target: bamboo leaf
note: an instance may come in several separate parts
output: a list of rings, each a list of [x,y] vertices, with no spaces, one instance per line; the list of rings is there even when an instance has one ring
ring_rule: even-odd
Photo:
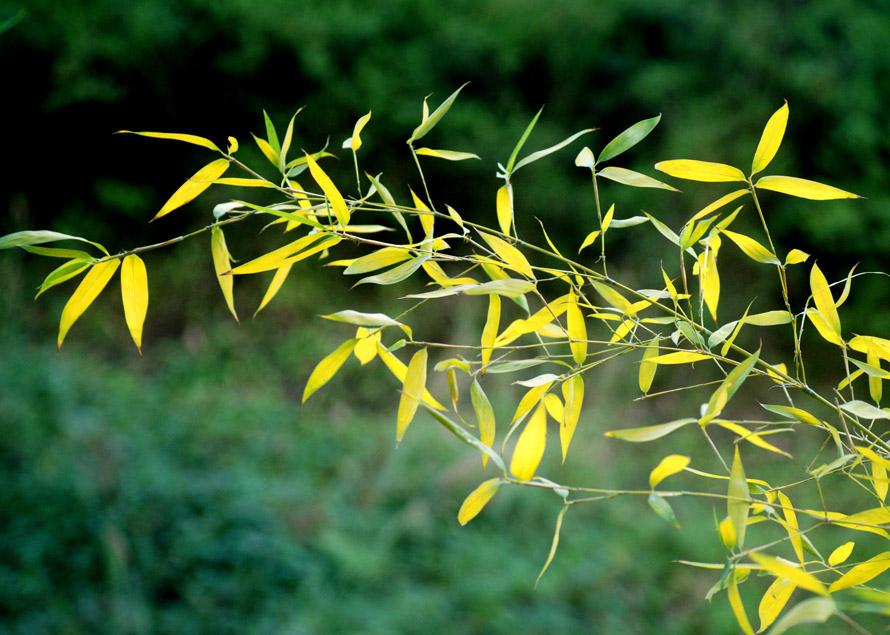
[[[277,185],[269,181],[263,179],[241,178],[218,178],[211,184],[218,185],[227,185],[241,187],[257,187],[273,189],[278,189]]]
[[[532,120],[526,128],[523,134],[517,143],[512,152],[507,163],[506,169],[506,173],[509,174],[513,171],[514,164],[519,152],[525,143],[536,124],[543,110],[543,106],[532,119]],[[508,232],[502,230],[504,234]]]
[[[280,153],[281,148],[276,130],[275,129],[274,125],[265,110],[263,110],[264,121],[267,138],[269,146],[273,149],[276,154]]]
[[[527,481],[533,477],[543,456],[546,444],[546,407],[540,402],[526,425],[515,446],[510,467],[511,472],[518,480]]]
[[[500,488],[503,482],[501,478],[493,478],[483,482],[466,497],[462,504],[458,513],[458,522],[463,526],[478,515]]]
[[[678,529],[680,528],[679,523],[671,506],[667,500],[662,496],[653,492],[648,498],[647,501],[650,506],[657,515],[664,520]]]
[[[346,148],[350,148],[353,152],[357,152],[362,145],[362,141],[360,135],[361,132],[371,118],[372,113],[370,110],[366,115],[362,116],[355,124],[352,136],[344,142],[343,147]]]
[[[779,265],[781,264],[776,256],[757,241],[745,235],[724,229],[720,232],[730,238],[749,258],[762,263]]]
[[[483,369],[488,366],[493,352],[499,326],[501,307],[500,297],[496,294],[490,294],[486,322],[484,326],[481,338],[481,362]]]
[[[390,285],[403,281],[412,275],[430,258],[429,254],[425,254],[414,258],[383,273],[373,276],[366,277],[356,282],[354,286],[365,284]]]
[[[823,596],[827,596],[829,592],[821,582],[814,576],[803,569],[786,563],[770,556],[757,552],[749,552],[750,557],[767,571],[780,578],[787,579],[799,587]]]
[[[508,235],[512,226],[514,217],[513,204],[513,194],[512,185],[508,183],[498,189],[496,199],[496,206],[498,222],[500,230],[503,234]]]
[[[557,517],[556,525],[550,550],[546,561],[535,582],[535,589],[551,563],[556,553],[558,547],[562,522],[565,514],[570,507],[566,504],[560,511]]]
[[[733,369],[714,392],[709,400],[707,408],[702,418],[699,423],[703,425],[709,422],[719,414],[741,385],[747,378],[759,358],[759,348],[755,353],[751,355]]]
[[[120,259],[116,258],[93,264],[64,307],[61,318],[57,345],[60,349],[66,335],[71,327],[90,305],[111,279],[120,264]]]
[[[849,541],[836,548],[831,554],[828,559],[828,564],[833,567],[843,563],[849,558],[855,545],[855,542]]]
[[[230,275],[220,275],[227,272],[231,269],[231,258],[227,247],[222,229],[216,224],[211,231],[211,252],[215,270],[217,275],[217,279],[225,299],[227,305],[234,318],[239,321],[234,304],[233,297],[233,277]]]
[[[822,337],[827,341],[836,345],[842,348],[845,346],[843,340],[829,324],[818,310],[811,308],[806,311],[806,315]]]
[[[287,169],[286,165],[287,161],[287,154],[290,148],[293,136],[293,127],[295,118],[299,113],[299,109],[292,117],[288,125],[283,142],[281,144],[279,155],[279,170],[282,174],[286,173]]]
[[[890,568],[890,552],[886,552],[873,557],[860,564],[853,567],[840,578],[831,584],[829,588],[829,592],[833,592],[860,585],[865,583],[871,580]]]
[[[728,596],[733,612],[740,627],[746,635],[754,635],[753,629],[749,621],[739,594],[735,570],[729,572],[730,580],[728,590]]]
[[[773,623],[787,603],[797,586],[790,580],[783,578],[776,578],[764,594],[759,606],[760,628],[758,632],[762,632]]]
[[[141,136],[162,139],[176,140],[191,144],[200,146],[218,152],[222,151],[212,142],[205,138],[188,134],[148,132],[137,132],[126,130],[119,130],[114,134],[133,134]]]
[[[578,254],[585,248],[593,244],[602,231],[596,230],[587,235],[578,250]]]
[[[719,182],[746,181],[745,175],[737,168],[724,164],[693,160],[671,160],[659,162],[654,168],[674,177],[690,180],[708,182]]]
[[[344,310],[331,314],[319,316],[325,319],[366,327],[377,327],[396,326],[400,328],[407,334],[409,338],[413,337],[411,328],[404,324],[393,319],[387,315],[382,313],[367,313],[350,310]]]
[[[611,159],[628,150],[637,144],[650,134],[660,121],[661,115],[635,123],[608,143],[601,153],[597,161],[598,163],[602,163]]]
[[[849,198],[863,198],[859,195],[817,182],[788,176],[764,176],[754,185],[760,189],[769,190],[811,200],[829,200]]]
[[[779,501],[782,506],[782,510],[785,520],[785,527],[791,543],[801,565],[804,566],[805,562],[803,552],[803,544],[801,534],[796,515],[792,504],[789,498],[782,491],[778,491],[777,494]]]
[[[662,182],[643,174],[624,168],[609,166],[596,173],[597,175],[629,186],[644,188],[652,188],[663,189],[673,191],[680,191],[675,188]]]
[[[722,197],[704,208],[689,219],[686,223],[688,225],[716,211],[727,204],[748,193],[749,193],[747,189],[741,189],[730,193]]]
[[[418,148],[415,152],[419,155],[434,157],[450,161],[461,161],[469,159],[473,159],[482,160],[479,156],[473,153],[438,149],[422,148]]]
[[[88,262],[92,262],[96,259],[86,251],[43,247],[29,245],[20,247],[30,253],[37,255],[49,257],[72,259]]]
[[[766,125],[754,156],[751,174],[752,176],[766,168],[777,152],[781,144],[786,129],[789,113],[787,102],[772,115]]]
[[[219,178],[229,167],[229,159],[217,159],[199,170],[171,196],[152,220],[160,218],[193,200],[212,185],[213,181]]]
[[[559,143],[542,150],[533,153],[518,162],[512,172],[518,171],[522,167],[534,162],[559,150],[568,145],[580,137],[596,129],[586,129],[576,133]]]
[[[587,356],[587,332],[583,314],[578,304],[575,294],[571,292],[569,301],[566,306],[567,324],[567,328],[570,341],[570,347],[575,363],[579,365],[583,364]]]
[[[809,258],[809,254],[798,249],[792,249],[787,255],[785,260],[785,264],[788,265],[798,264],[804,262]]]
[[[404,385],[407,373],[407,367],[378,341],[376,344],[379,357],[400,383],[401,381]],[[446,409],[429,393],[428,389],[424,388],[422,400],[425,404],[436,410],[442,411]]]
[[[413,355],[409,363],[403,385],[397,417],[396,443],[400,443],[417,410],[425,390],[428,352],[426,348],[422,348]]]
[[[834,332],[840,340],[841,337],[841,328],[840,321],[830,287],[824,275],[819,268],[814,262],[810,277],[810,284],[813,300],[817,311]]]
[[[567,457],[567,452],[579,420],[584,396],[584,382],[581,374],[576,374],[562,383],[562,391],[565,403],[560,429],[560,438],[563,457],[563,463]]]
[[[651,359],[658,356],[659,352],[660,337],[655,337],[650,342],[644,351],[640,365],[639,376],[639,387],[644,394],[648,393],[654,379],[657,369],[657,364],[651,362]]]
[[[322,190],[329,202],[339,223],[343,227],[348,226],[350,218],[350,213],[346,204],[342,196],[334,184],[324,171],[308,153],[304,153],[311,175]]]
[[[480,441],[489,447],[492,447],[495,439],[496,431],[496,422],[493,409],[483,389],[475,378],[471,387],[471,399],[476,417],[479,430],[479,437]],[[483,453],[483,470],[487,463],[488,456]]]
[[[829,598],[819,597],[805,600],[794,607],[769,631],[768,635],[779,635],[798,625],[808,623],[823,623],[837,612],[836,604]]]
[[[35,300],[45,291],[80,274],[91,265],[92,261],[85,261],[78,259],[74,259],[62,265],[48,274],[41,285],[35,298]]]
[[[534,273],[528,261],[525,257],[518,249],[501,239],[488,233],[480,232],[481,236],[498,257],[519,273],[533,280],[535,279]]]
[[[22,247],[56,241],[63,240],[77,240],[95,246],[107,255],[109,255],[107,250],[100,244],[79,237],[46,230],[29,230],[17,232],[3,236],[0,240],[0,249],[5,249],[15,247]]]
[[[349,356],[352,351],[358,342],[358,339],[350,339],[343,343],[331,353],[319,362],[310,375],[303,393],[302,401],[303,403],[316,391],[329,381],[336,373]]]
[[[690,457],[679,455],[669,455],[662,460],[657,467],[652,470],[649,477],[650,487],[654,489],[661,481],[670,476],[684,470],[690,462]]]
[[[278,292],[290,273],[293,263],[288,263],[281,266],[277,269],[269,286],[259,306],[253,315],[254,319],[258,313],[271,301]]]
[[[121,285],[122,299],[126,322],[135,344],[141,353],[141,349],[143,325],[146,317],[149,298],[146,268],[143,261],[134,253],[124,258],[121,269]]]
[[[465,83],[453,93],[430,115],[426,117],[426,99],[424,102],[424,117],[421,123],[413,132],[407,143],[410,144],[426,135],[437,124],[450,108],[458,95],[467,84]]]
[[[841,409],[858,417],[871,420],[882,419],[890,419],[890,414],[887,410],[878,408],[866,402],[859,400],[853,400],[840,405]]]
[[[648,442],[660,438],[696,421],[696,419],[690,418],[686,418],[663,424],[619,430],[606,431],[605,435],[611,437],[631,442]]]
[[[744,547],[744,543],[749,509],[749,494],[744,469],[740,457],[738,446],[736,446],[728,486],[727,511],[737,537],[737,544],[740,549]]]
[[[648,361],[649,363],[670,365],[690,363],[712,358],[710,354],[688,351],[678,351],[652,357]]]
[[[377,270],[402,262],[411,258],[411,254],[408,249],[397,247],[386,247],[360,257],[351,262],[343,272],[344,275],[362,274]]]
[[[279,152],[273,148],[268,141],[259,137],[252,135],[255,142],[263,154],[276,169],[279,167]]]

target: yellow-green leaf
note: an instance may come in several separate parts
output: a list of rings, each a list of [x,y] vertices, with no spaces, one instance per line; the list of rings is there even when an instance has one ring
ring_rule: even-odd
[[[814,576],[801,568],[793,566],[770,556],[765,555],[758,552],[750,552],[750,557],[767,571],[781,578],[789,580],[801,588],[805,589],[823,596],[827,596],[829,592],[821,582]]]
[[[606,431],[605,435],[611,437],[631,442],[646,442],[660,438],[688,424],[696,421],[696,419],[690,418],[686,418],[663,424],[619,430]]]
[[[525,481],[530,480],[534,475],[543,456],[546,444],[546,409],[543,403],[539,403],[520,436],[514,449],[510,467],[510,471],[517,479]]]
[[[453,93],[429,116],[426,98],[424,101],[423,119],[421,123],[413,132],[407,143],[410,144],[426,135],[438,122],[447,112],[460,92],[467,84],[464,84]]]
[[[728,590],[728,596],[733,612],[742,631],[747,635],[754,635],[754,632],[746,614],[738,589],[735,571],[731,571],[729,575],[730,580]]]
[[[796,584],[785,578],[776,578],[764,594],[759,606],[760,628],[758,632],[762,632],[773,623],[787,603],[796,588]]]
[[[649,342],[644,351],[639,372],[639,387],[644,394],[648,393],[654,379],[658,364],[652,363],[652,359],[658,356],[659,350],[660,338],[656,337]]]
[[[820,597],[805,600],[796,605],[791,609],[773,626],[768,635],[781,635],[798,625],[808,623],[823,623],[838,611],[832,598]]]
[[[567,452],[579,420],[584,396],[584,384],[582,374],[576,374],[562,384],[562,391],[565,403],[560,429],[560,438],[563,457],[563,462],[565,461]]]
[[[731,520],[736,533],[738,547],[742,548],[744,544],[749,508],[749,493],[744,470],[737,445],[736,447],[728,485],[727,509],[728,515]]]
[[[660,482],[666,478],[683,470],[690,462],[690,457],[679,455],[669,455],[662,460],[657,467],[652,470],[649,477],[650,487],[654,489]]]
[[[888,491],[887,469],[880,463],[874,461],[871,466],[873,481],[873,487],[878,498],[882,503],[885,501]]]
[[[366,115],[363,116],[356,122],[352,136],[345,142],[344,147],[347,147],[347,143],[353,152],[357,152],[360,148],[362,144],[360,136],[361,131],[370,120],[372,113],[370,110]]]
[[[746,181],[745,175],[737,168],[724,164],[693,160],[670,160],[660,162],[655,165],[655,169],[674,177],[697,181],[710,182]]]
[[[811,292],[816,309],[837,336],[841,339],[841,328],[840,321],[830,287],[824,275],[816,263],[811,270],[810,280]]]
[[[116,271],[120,264],[120,259],[116,258],[94,264],[81,281],[64,307],[61,318],[57,345],[59,350],[69,329],[90,305],[107,284]]]
[[[480,159],[480,157],[473,153],[438,149],[424,148],[426,147],[416,149],[416,154],[438,158],[450,161],[460,161],[470,159]]]
[[[764,176],[754,185],[760,189],[770,190],[810,200],[828,200],[850,198],[863,198],[859,195],[817,182],[790,176]]]
[[[259,306],[255,312],[254,317],[274,298],[287,278],[292,267],[293,263],[285,263],[277,269],[269,286]]]
[[[828,564],[833,567],[843,563],[849,558],[855,545],[854,541],[849,541],[836,548],[831,554],[828,559]]]
[[[535,589],[548,568],[556,553],[558,547],[562,523],[565,513],[570,507],[566,504],[560,511],[557,517],[556,525],[550,550],[546,561],[535,582]]]
[[[498,478],[493,478],[483,482],[465,498],[458,513],[458,521],[463,526],[478,515],[500,488],[502,484],[502,480]]]
[[[176,140],[204,147],[214,151],[221,152],[219,148],[212,142],[205,138],[188,134],[148,132],[137,132],[126,130],[120,130],[115,133],[118,134],[125,133],[154,138]]]
[[[407,373],[407,368],[392,352],[387,350],[378,340],[376,343],[378,354],[381,359],[387,367],[398,380],[404,384]],[[433,408],[442,411],[446,410],[429,392],[425,387],[423,391],[423,402]]]
[[[342,196],[334,184],[324,171],[308,153],[304,153],[307,165],[309,166],[310,174],[322,190],[329,202],[339,223],[342,227],[346,227],[349,223],[350,217],[350,213],[346,204]]]
[[[719,523],[719,531],[721,538],[721,540],[727,550],[732,550],[735,545],[737,538],[734,527],[730,518],[727,516]]]
[[[773,114],[766,125],[754,156],[751,174],[752,176],[766,168],[774,157],[781,144],[787,124],[789,113],[787,102]]]
[[[493,351],[499,325],[501,308],[500,296],[496,294],[489,294],[489,304],[486,322],[483,329],[481,340],[481,360],[483,369],[488,365]]]
[[[260,187],[264,188],[277,189],[277,185],[269,181],[262,179],[240,178],[218,178],[211,184],[222,185],[227,185],[241,187]]]
[[[686,225],[689,225],[700,219],[712,213],[727,204],[748,193],[748,189],[741,189],[730,193],[722,197],[716,201],[710,204],[697,213],[686,222]]]
[[[853,567],[837,580],[830,585],[829,592],[833,592],[863,584],[869,581],[882,573],[890,567],[890,552],[885,552],[874,557],[860,564]]]
[[[229,167],[229,159],[217,159],[202,168],[196,173],[171,196],[152,220],[160,218],[193,200],[213,184]]]
[[[720,231],[727,236],[750,258],[758,262],[777,265],[781,264],[776,256],[757,241],[745,235],[727,230]]]
[[[359,340],[354,338],[346,341],[331,353],[319,362],[310,375],[303,393],[302,401],[304,402],[316,391],[331,379],[336,373],[349,356]]]
[[[286,245],[236,267],[230,270],[232,275],[254,274],[278,269],[293,258],[314,249],[313,253],[330,246],[341,238],[337,236],[325,233],[313,233],[302,237]],[[224,273],[229,271],[229,267],[217,272]]]
[[[663,189],[671,191],[678,191],[676,188],[643,174],[624,168],[609,166],[598,172],[597,175],[629,186],[644,188],[652,188]]]
[[[803,547],[801,534],[794,509],[790,499],[781,491],[777,492],[779,501],[782,506],[782,511],[785,518],[785,527],[794,550],[802,566],[804,565]]]
[[[579,307],[577,299],[573,292],[566,307],[567,325],[568,334],[570,339],[570,346],[574,360],[578,365],[583,364],[587,356],[587,333],[583,313]]]
[[[842,339],[832,327],[828,323],[823,316],[818,310],[811,308],[806,311],[806,314],[821,336],[827,341],[843,348],[845,346]]]
[[[396,438],[397,444],[401,441],[416,412],[422,398],[426,382],[427,360],[427,348],[422,348],[414,354],[409,362],[403,386],[398,410]]]
[[[492,448],[496,433],[496,422],[493,409],[484,391],[478,381],[474,379],[471,389],[471,399],[478,425],[480,442]],[[487,455],[483,454],[483,469],[486,466],[488,457]]]
[[[481,237],[485,240],[497,256],[505,262],[512,268],[521,274],[531,279],[535,279],[534,273],[528,261],[522,253],[516,248],[505,241],[493,235],[482,232],[480,232]]]
[[[217,224],[211,231],[211,251],[218,282],[230,311],[238,322],[238,317],[235,309],[233,297],[233,277],[230,275],[220,275],[227,272],[231,269],[231,258],[227,247],[222,229]]]
[[[121,269],[121,286],[122,298],[126,322],[135,344],[141,353],[142,333],[149,300],[146,268],[143,261],[135,253],[124,258]]]
[[[767,442],[761,437],[760,433],[755,433],[750,431],[745,427],[730,421],[716,420],[714,423],[737,434],[744,440],[762,448],[785,456],[791,459],[791,455],[786,452]]]

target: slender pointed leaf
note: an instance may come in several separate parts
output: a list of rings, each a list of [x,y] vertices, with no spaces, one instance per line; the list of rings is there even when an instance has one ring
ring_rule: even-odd
[[[136,347],[141,351],[143,325],[146,317],[149,298],[146,268],[143,261],[134,253],[124,258],[121,268],[121,285],[122,299],[126,322]]]
[[[597,161],[598,163],[602,163],[630,149],[644,139],[657,125],[661,119],[661,115],[635,123],[608,143],[601,153]]]
[[[61,318],[57,345],[60,349],[67,333],[71,327],[95,299],[108,283],[120,264],[120,259],[114,258],[93,265],[76,289],[64,307]]]

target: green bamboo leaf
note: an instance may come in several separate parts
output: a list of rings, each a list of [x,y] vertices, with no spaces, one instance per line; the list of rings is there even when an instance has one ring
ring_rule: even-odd
[[[448,111],[458,95],[467,84],[465,83],[453,93],[430,115],[424,118],[420,125],[413,132],[407,143],[410,144],[426,135],[441,119]],[[426,99],[424,104],[426,107]]]
[[[0,238],[0,249],[5,249],[15,247],[21,247],[40,244],[62,240],[75,240],[95,246],[107,255],[109,255],[107,250],[100,244],[79,237],[46,230],[27,230],[6,235]]]
[[[21,248],[30,253],[37,255],[49,257],[72,259],[90,262],[96,259],[87,252],[81,250],[77,250],[50,248],[35,246],[22,246]]]
[[[551,563],[556,553],[558,547],[562,523],[565,514],[569,508],[569,506],[565,505],[558,514],[550,551],[547,559],[535,582],[535,589]]]
[[[598,172],[597,175],[629,186],[644,188],[655,188],[664,189],[672,191],[680,191],[675,188],[662,182],[637,172],[623,168],[609,166]]]
[[[602,163],[626,151],[634,146],[644,139],[657,125],[661,119],[661,115],[638,122],[628,128],[608,143],[601,153],[597,161],[598,163]]]
[[[815,597],[803,601],[796,605],[774,624],[768,635],[779,635],[798,625],[808,623],[824,623],[833,615],[837,613],[837,607],[832,599],[823,597]]]
[[[545,149],[532,153],[517,163],[513,171],[514,173],[524,166],[534,162],[559,150],[568,145],[580,137],[595,130],[595,128],[582,130],[578,132],[559,143]]]
[[[653,493],[648,496],[647,502],[656,514],[661,518],[679,530],[680,525],[671,506],[663,496],[655,493]]]
[[[512,173],[517,156],[536,124],[543,110],[543,106],[532,119],[532,120],[526,128],[523,134],[517,143],[512,152],[507,163],[506,172],[508,175]]]
[[[412,331],[410,327],[393,319],[384,313],[365,313],[352,310],[344,310],[331,314],[319,316],[325,319],[366,327],[377,327],[396,326],[400,328],[407,334],[409,338],[412,337]]]
[[[229,309],[236,321],[241,322],[238,318],[234,304],[233,295],[233,276],[229,275],[221,275],[231,270],[231,257],[227,247],[222,229],[217,224],[211,231],[211,252],[217,279],[226,302]]]
[[[727,503],[727,514],[731,521],[737,537],[737,546],[743,549],[749,511],[749,492],[744,470],[739,453],[738,446],[736,446],[729,481]]]
[[[272,148],[277,156],[280,152],[281,148],[275,127],[265,110],[263,110],[263,115],[267,138],[268,145]]]
[[[882,419],[890,419],[890,411],[878,408],[866,402],[859,400],[853,400],[840,405],[841,409],[858,417],[871,420]]]
[[[697,420],[690,417],[663,424],[636,428],[609,431],[604,434],[607,436],[630,442],[646,442],[660,438],[696,421]]]
[[[424,148],[418,148],[415,152],[419,155],[434,157],[450,161],[460,161],[470,159],[480,159],[480,157],[473,153],[438,149]]]
[[[67,262],[51,272],[44,280],[40,287],[36,296],[35,300],[45,291],[80,274],[91,265],[92,260],[86,261],[79,259],[75,259]]]

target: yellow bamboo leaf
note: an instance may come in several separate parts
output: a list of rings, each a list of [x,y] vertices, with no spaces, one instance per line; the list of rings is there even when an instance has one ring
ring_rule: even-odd
[[[600,230],[596,230],[588,234],[585,238],[578,250],[578,254],[585,248],[593,244],[596,239],[600,234]]]
[[[535,279],[534,273],[528,261],[522,253],[516,248],[505,241],[493,235],[481,232],[481,236],[496,254],[500,258],[512,268],[521,274],[533,280]]]
[[[344,143],[344,147],[350,147],[353,152],[357,152],[360,148],[362,144],[360,136],[361,131],[370,120],[372,112],[370,111],[365,115],[363,116],[356,122],[352,136]]]
[[[839,338],[841,338],[841,327],[839,317],[830,287],[824,275],[815,262],[811,270],[810,279],[811,292],[816,309]]]
[[[487,396],[478,381],[474,379],[471,389],[471,399],[478,425],[480,441],[486,445],[492,447],[495,439],[496,431],[496,421],[493,409]],[[488,455],[483,453],[483,470],[487,463]]]
[[[786,129],[789,113],[787,102],[773,114],[766,125],[754,156],[751,174],[752,176],[766,168],[774,157],[780,146]]]
[[[419,148],[415,151],[417,155],[423,155],[450,161],[460,161],[470,159],[481,159],[479,156],[473,153],[448,150],[427,148],[423,147],[424,148]]]
[[[316,391],[329,381],[336,373],[349,356],[357,344],[358,340],[354,338],[343,343],[331,353],[319,362],[310,375],[303,393],[302,402],[304,402]]]
[[[843,348],[845,346],[843,340],[816,309],[807,309],[806,314],[821,336],[827,341]]]
[[[654,168],[676,178],[707,182],[747,181],[745,175],[737,168],[724,164],[693,160],[670,160],[657,163]]]
[[[339,223],[342,227],[346,227],[349,223],[350,217],[350,213],[346,204],[342,196],[332,181],[324,171],[308,153],[304,153],[304,155],[312,177],[322,190],[328,201]]]
[[[863,198],[859,195],[817,182],[790,176],[764,176],[754,185],[760,189],[764,189],[812,200],[828,200],[850,198]]]
[[[116,258],[94,264],[81,281],[64,307],[61,318],[57,345],[60,349],[66,335],[73,324],[91,304],[108,283],[120,264],[120,259]]]
[[[579,365],[583,364],[587,356],[587,332],[583,314],[578,305],[578,301],[574,293],[570,293],[570,299],[566,306],[567,324],[567,328],[570,341],[570,346],[574,361]]]
[[[828,559],[828,564],[833,567],[843,563],[849,558],[855,545],[854,541],[849,541],[836,548],[831,554]]]
[[[428,240],[432,238],[435,218],[430,209],[415,193],[413,189],[409,188],[415,208],[420,211],[419,216],[422,228],[424,231],[425,240]]]
[[[776,578],[764,594],[759,606],[760,628],[758,632],[762,632],[772,624],[781,612],[796,588],[796,584],[785,578]]]
[[[730,581],[728,591],[728,596],[733,612],[742,631],[747,635],[754,635],[754,632],[746,614],[738,589],[735,571],[729,573]]]
[[[239,144],[236,138],[229,136],[228,139],[229,144],[228,149],[228,154],[231,155],[237,152],[239,148]]]
[[[749,509],[749,493],[743,465],[739,453],[738,446],[736,446],[728,485],[727,508],[727,514],[731,520],[736,534],[738,547],[743,549]]]
[[[426,382],[427,360],[428,354],[426,348],[422,348],[413,355],[409,363],[403,385],[397,417],[396,443],[401,442],[405,432],[413,419],[422,398]]]
[[[727,516],[719,523],[719,532],[721,536],[721,540],[727,550],[732,550],[735,545],[737,538],[734,527],[730,518]]]
[[[227,272],[231,269],[231,258],[227,247],[222,229],[217,224],[211,231],[211,249],[214,266],[217,275],[217,279],[229,309],[238,322],[238,317],[235,309],[233,297],[233,277],[230,275],[220,275]]]
[[[565,408],[562,401],[560,399],[555,393],[548,393],[542,398],[547,412],[555,421],[560,422],[564,421],[565,412]]]
[[[353,351],[353,353],[363,367],[377,356],[377,344],[380,340],[380,331],[378,330],[371,335],[369,330],[363,327],[358,327],[356,334],[357,343]]]
[[[648,363],[655,364],[663,364],[668,365],[689,363],[712,358],[710,354],[687,351],[678,351],[675,352],[654,356],[648,359]]]
[[[565,404],[560,429],[560,437],[563,459],[563,463],[566,458],[567,452],[579,420],[583,403],[584,393],[584,384],[582,375],[576,374],[562,384],[562,391]]]
[[[525,481],[530,480],[534,475],[543,456],[546,444],[546,409],[543,403],[540,403],[526,425],[515,446],[511,462],[510,471],[517,479]]]
[[[612,204],[603,219],[601,226],[601,230],[604,235],[611,224],[614,214],[615,208],[614,204]]]
[[[253,135],[253,137],[257,145],[265,157],[277,168],[279,167],[280,161],[279,153],[264,139]]]
[[[851,515],[843,519],[845,525],[880,525],[890,523],[890,508],[884,507],[878,507]]]
[[[788,265],[798,264],[804,262],[809,258],[809,254],[798,249],[792,249],[787,255],[785,260],[785,264]]]
[[[203,192],[228,169],[230,161],[226,159],[217,159],[199,170],[171,196],[152,220],[160,218],[193,200]]]
[[[322,240],[327,247],[340,237],[325,233],[313,233],[302,237],[286,245],[236,267],[230,270],[232,275],[251,274],[280,269],[291,257],[298,255]],[[218,274],[228,272],[230,268],[226,268]]]
[[[713,249],[708,249],[700,255],[697,265],[693,272],[699,276],[700,284],[705,302],[714,321],[718,321],[716,313],[719,302],[720,290],[720,280],[716,262],[716,256]]]
[[[121,285],[122,299],[126,322],[135,344],[141,353],[142,333],[149,300],[146,268],[143,261],[135,253],[124,258],[121,269]]]
[[[214,151],[221,152],[219,148],[212,142],[205,138],[188,134],[169,133],[147,132],[137,132],[126,130],[119,130],[115,134],[127,133],[147,137],[162,139],[176,140],[204,147]],[[237,143],[235,149],[230,152],[230,154],[237,150]]]
[[[660,438],[684,426],[698,420],[691,418],[686,418],[663,424],[619,430],[606,431],[605,435],[611,437],[631,442],[646,442]]]
[[[344,275],[362,274],[374,271],[402,262],[411,258],[412,256],[408,249],[398,247],[386,247],[352,260],[344,271]]]
[[[690,457],[679,455],[669,455],[662,460],[657,467],[652,470],[649,477],[650,487],[654,489],[658,484],[666,478],[683,470],[690,462]]]
[[[262,179],[240,178],[218,178],[213,181],[212,184],[219,185],[227,185],[239,187],[260,187],[264,188],[277,189],[277,185],[269,181]]]
[[[745,235],[724,229],[720,232],[728,237],[750,258],[757,262],[777,265],[781,264],[776,256],[757,241]]]
[[[830,585],[829,592],[833,592],[866,583],[890,568],[890,552],[885,552],[874,557],[860,564],[853,567],[837,580]]]
[[[882,398],[882,377],[869,375],[868,379],[869,385],[869,392],[872,399],[876,404],[879,404]],[[880,359],[875,350],[874,347],[870,347],[867,353],[867,364],[880,370]]]
[[[546,383],[532,387],[522,398],[519,403],[512,419],[511,424],[520,420],[536,405],[541,401],[553,382]]]
[[[475,489],[471,492],[463,502],[458,513],[458,520],[461,525],[465,525],[479,514],[485,506],[497,492],[501,488],[502,480],[498,478],[493,478],[483,482]]]
[[[407,367],[378,341],[376,343],[378,355],[387,367],[400,382],[404,383],[407,372]],[[446,410],[429,392],[426,388],[423,391],[423,402],[436,409],[442,411]]]
[[[486,322],[483,329],[481,340],[482,351],[481,352],[481,360],[483,369],[488,365],[493,351],[499,325],[501,306],[500,296],[496,294],[489,294],[489,304]]]
[[[287,278],[292,267],[293,263],[282,264],[277,270],[259,306],[255,312],[254,317],[274,298]]]
[[[750,552],[750,557],[767,571],[780,578],[787,579],[801,588],[805,589],[823,596],[827,596],[829,592],[821,582],[816,577],[800,568],[786,563],[770,556],[765,555],[758,552]]]
[[[657,364],[650,361],[659,355],[659,350],[660,338],[656,337],[649,342],[644,351],[642,360],[640,364],[639,377],[639,387],[644,394],[648,393],[654,379],[657,369]]]
[[[763,440],[759,433],[755,433],[751,432],[746,428],[738,424],[732,422],[720,420],[715,420],[715,424],[730,430],[739,435],[742,439],[762,448],[785,456],[791,458],[790,454]]]
[[[782,511],[785,518],[785,527],[790,539],[793,548],[802,566],[804,565],[803,545],[802,544],[801,534],[794,509],[790,499],[781,491],[777,492],[779,501],[782,506]]]
[[[872,462],[871,469],[873,480],[873,486],[878,499],[882,502],[884,502],[886,498],[888,490],[887,469],[881,464],[876,462]]]
[[[513,221],[513,196],[512,185],[506,184],[498,189],[496,199],[496,206],[498,222],[501,233],[508,235],[510,231]]]

